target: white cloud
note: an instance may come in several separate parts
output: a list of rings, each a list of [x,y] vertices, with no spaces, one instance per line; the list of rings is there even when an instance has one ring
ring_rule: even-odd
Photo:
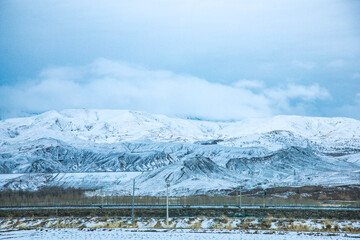
[[[340,68],[344,66],[346,62],[342,59],[336,59],[338,60],[331,61],[328,65],[328,67],[333,68]]]
[[[251,80],[243,79],[238,81],[233,84],[234,87],[243,88],[256,89],[260,89],[264,87],[264,83],[261,81],[255,80]]]
[[[293,62],[292,60],[292,65],[296,67],[308,70],[313,70],[311,69],[315,68],[316,64],[313,62],[308,62],[304,61],[294,60]]]
[[[269,89],[265,91],[266,95],[272,99],[280,100],[283,99],[293,99],[298,98],[304,100],[309,101],[317,99],[325,99],[329,97],[329,93],[318,85],[317,84],[309,86],[296,85],[290,84],[292,85],[289,85],[285,88],[275,88]]]
[[[192,76],[181,75],[168,71],[156,71],[104,59],[100,59],[90,64],[82,67],[53,68],[42,71],[37,80],[12,86],[0,86],[0,94],[3,100],[0,104],[0,109],[8,113],[18,113],[41,112],[54,109],[58,110],[68,108],[96,108],[129,109],[187,117],[196,117],[217,120],[230,120],[251,117],[260,117],[278,114],[299,114],[297,107],[317,99],[325,99],[330,96],[327,91],[318,85],[305,86],[299,85],[289,85],[281,87],[265,88],[262,82],[256,81],[242,80],[233,85],[229,85],[211,82]],[[251,89],[255,88],[256,92]],[[294,100],[296,104],[292,104]]]
[[[316,84],[309,86],[305,86],[291,84],[285,87],[279,87],[267,89],[263,92],[273,104],[273,108],[277,110],[280,115],[284,113],[289,114],[306,115],[308,111],[306,108],[308,108],[314,100],[324,100],[331,97],[326,89],[322,88]]]

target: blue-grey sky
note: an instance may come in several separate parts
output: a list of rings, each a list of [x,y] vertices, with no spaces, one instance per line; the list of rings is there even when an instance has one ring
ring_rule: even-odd
[[[67,0],[1,0],[0,5],[0,110],[2,118],[21,116],[55,109],[76,108],[102,108],[138,110],[175,116],[223,120],[229,120],[285,114],[316,116],[344,116],[360,119],[360,0],[214,0],[143,0],[123,1],[107,0],[99,1]]]

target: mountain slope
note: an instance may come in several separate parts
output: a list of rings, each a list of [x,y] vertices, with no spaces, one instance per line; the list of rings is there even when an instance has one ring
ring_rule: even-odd
[[[0,173],[119,172],[144,172],[136,179],[143,194],[157,194],[164,191],[165,181],[169,181],[172,186],[171,190],[175,194],[198,194],[210,191],[235,188],[241,184],[251,189],[260,186],[294,186],[310,184],[325,184],[329,185],[357,183],[360,166],[360,121],[346,118],[319,118],[292,116],[279,116],[263,119],[250,119],[234,122],[214,122],[171,118],[161,115],[121,110],[67,110],[60,112],[53,111],[26,118],[9,119],[0,122]],[[120,194],[128,190],[131,184],[130,180],[120,186],[112,186],[108,188],[109,192]],[[48,178],[48,184],[56,184],[56,178]],[[20,180],[25,182],[26,175]],[[21,186],[14,183],[10,186]]]

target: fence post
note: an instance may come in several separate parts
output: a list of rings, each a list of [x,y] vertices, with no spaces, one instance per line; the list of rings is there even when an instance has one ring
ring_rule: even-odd
[[[263,195],[263,208],[267,207],[266,206],[266,197],[265,199],[266,194],[266,190],[264,188]]]
[[[166,225],[168,228],[169,222],[168,224],[169,212],[169,208],[168,195],[168,191],[169,183],[167,183],[166,186],[167,186],[166,195]]]
[[[132,204],[132,224],[134,228],[134,210],[135,196],[135,179],[133,179],[133,189]]]

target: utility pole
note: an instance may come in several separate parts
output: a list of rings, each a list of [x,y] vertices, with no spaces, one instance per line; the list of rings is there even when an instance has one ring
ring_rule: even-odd
[[[265,198],[266,194],[266,190],[264,188],[263,195],[263,208],[265,208],[266,204],[266,199]]]
[[[104,206],[104,198],[103,200],[104,196],[103,189],[101,189],[101,208],[105,207]]]
[[[58,215],[58,210],[57,206],[55,202],[55,199],[53,199],[53,205],[55,208],[55,213],[57,217]]]
[[[166,183],[167,188],[166,193],[166,225],[168,228],[169,220],[168,222],[169,216],[169,206],[168,197],[168,193],[169,183]]]
[[[133,190],[132,205],[132,224],[134,228],[134,211],[135,197],[135,179],[133,179]]]
[[[242,208],[242,190],[243,186],[240,186],[240,193],[239,197],[240,209]]]

